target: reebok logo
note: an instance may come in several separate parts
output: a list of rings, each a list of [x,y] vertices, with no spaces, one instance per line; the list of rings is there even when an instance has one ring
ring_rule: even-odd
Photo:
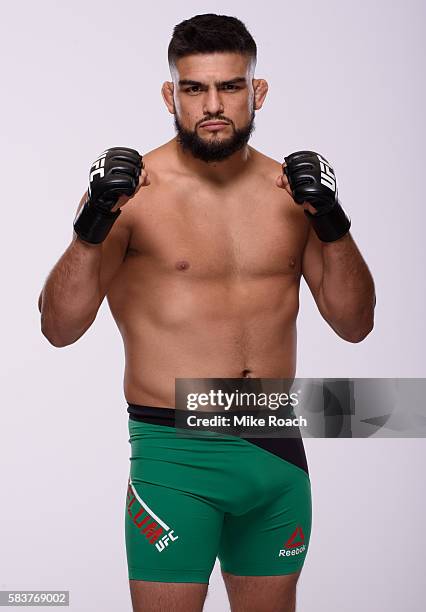
[[[306,549],[304,534],[302,528],[298,525],[293,533],[284,545],[283,549],[279,550],[278,557],[284,557],[295,556],[303,553]]]

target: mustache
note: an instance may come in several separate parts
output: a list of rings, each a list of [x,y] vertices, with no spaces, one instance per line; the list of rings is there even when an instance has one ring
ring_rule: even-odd
[[[201,119],[197,122],[195,127],[197,128],[203,123],[207,121],[222,121],[226,122],[230,124],[234,127],[234,125],[233,121],[228,118],[227,117],[222,115],[217,115],[219,116],[206,116]]]

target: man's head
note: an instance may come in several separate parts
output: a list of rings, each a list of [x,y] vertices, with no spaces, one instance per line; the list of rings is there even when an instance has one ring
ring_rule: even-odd
[[[203,161],[221,161],[239,150],[247,143],[254,128],[254,112],[261,108],[268,89],[267,82],[262,79],[254,79],[257,51],[255,42],[243,23],[235,17],[211,14],[196,16],[175,26],[168,50],[168,57],[172,81],[163,83],[162,93],[168,109],[174,116],[178,140],[184,148]]]

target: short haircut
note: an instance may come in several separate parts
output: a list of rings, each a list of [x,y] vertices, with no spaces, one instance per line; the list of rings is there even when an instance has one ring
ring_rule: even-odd
[[[174,27],[173,34],[168,47],[168,61],[170,66],[175,65],[177,60],[183,57],[194,54],[203,54],[219,52],[234,52],[248,56],[256,64],[257,50],[256,43],[243,22],[235,17],[213,14],[202,14],[183,21]]]

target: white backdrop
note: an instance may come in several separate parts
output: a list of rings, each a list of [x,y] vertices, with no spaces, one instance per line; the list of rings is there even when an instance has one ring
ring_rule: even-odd
[[[76,0],[66,3],[41,0],[9,3],[2,8],[0,40],[3,91],[1,96],[2,150],[2,299],[1,438],[0,589],[71,589],[71,610],[130,611],[124,543],[124,507],[129,455],[126,406],[122,389],[124,358],[121,339],[105,303],[91,329],[73,346],[55,350],[40,334],[37,298],[47,274],[69,243],[76,206],[86,186],[89,165],[100,150],[121,144],[146,152],[174,136],[172,121],[161,100],[160,86],[169,76],[165,53],[174,24],[197,13],[212,12],[235,15],[244,21],[257,42],[259,56],[256,76],[267,78],[271,86],[264,108],[257,115],[252,145],[279,160],[296,149],[317,149],[334,164],[342,203],[352,218],[352,232],[375,277],[377,296],[375,331],[361,344],[349,344],[338,338],[320,316],[306,285],[302,285],[299,321],[298,376],[375,377],[425,377],[424,195],[421,191],[425,160],[425,45],[424,40],[425,4],[415,0],[267,2],[155,2]],[[310,548],[298,589],[300,612],[366,611],[417,612],[424,610],[424,482],[425,440],[306,440],[313,492],[313,529]],[[216,565],[205,610],[227,612],[226,594]]]

